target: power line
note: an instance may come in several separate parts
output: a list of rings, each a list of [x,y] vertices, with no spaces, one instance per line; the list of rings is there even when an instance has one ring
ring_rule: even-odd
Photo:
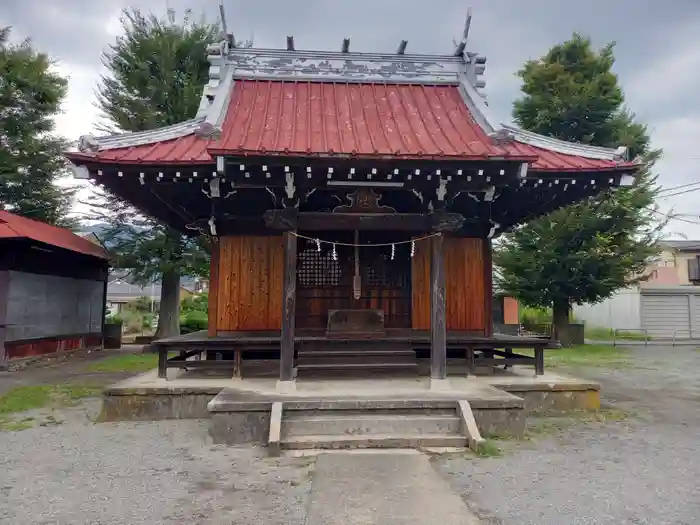
[[[686,184],[667,188],[662,188],[659,192],[659,193],[663,193],[671,191],[674,191],[679,189],[688,187],[693,186],[700,185],[700,181],[690,183]]]
[[[686,190],[680,191],[675,192],[670,194],[660,196],[659,198],[662,199],[675,196],[691,193],[698,191],[700,191],[700,187],[694,187],[696,188],[691,188]]]
[[[659,211],[658,210],[650,209],[650,211],[659,215],[663,216],[667,219],[670,220],[674,220],[700,226],[700,222],[688,220],[689,219],[684,219],[677,216],[670,216]]]

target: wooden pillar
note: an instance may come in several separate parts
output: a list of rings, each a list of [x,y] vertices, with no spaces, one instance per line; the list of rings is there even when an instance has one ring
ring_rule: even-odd
[[[294,377],[294,361],[295,315],[297,268],[297,238],[294,232],[285,232],[284,257],[284,276],[282,306],[281,344],[280,365],[280,381],[292,381]]]
[[[445,277],[444,264],[444,237],[442,233],[431,238],[431,367],[431,379],[446,379],[446,305]]]
[[[210,274],[208,296],[208,336],[213,337],[217,336],[218,326],[218,300],[220,277],[219,279],[220,251],[219,239],[215,238],[212,243],[211,247],[210,266]]]
[[[487,337],[493,337],[493,274],[492,251],[492,244],[490,239],[485,239],[483,248],[484,272],[484,324],[484,335]]]
[[[163,345],[157,345],[158,357],[158,378],[167,378],[167,364],[168,354],[167,347]]]

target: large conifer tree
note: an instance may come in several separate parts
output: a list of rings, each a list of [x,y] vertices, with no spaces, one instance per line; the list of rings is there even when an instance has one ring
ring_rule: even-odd
[[[187,11],[183,23],[177,22],[173,12],[169,11],[165,20],[153,15],[146,16],[136,9],[123,11],[122,24],[124,33],[105,53],[103,59],[109,73],[103,79],[98,91],[99,106],[107,118],[109,131],[143,131],[178,123],[194,117],[198,108],[203,88],[208,80],[209,64],[207,58],[207,47],[221,38],[217,24],[192,23]],[[108,221],[109,227],[102,235],[115,257],[116,266],[129,269],[135,281],[143,284],[161,279],[160,315],[156,335],[157,339],[179,334],[179,289],[181,276],[206,273],[206,251],[199,240],[186,238],[166,226],[148,218],[141,218],[126,204],[110,196],[103,196],[106,202],[97,218]]]
[[[16,46],[10,43],[10,28],[0,28],[0,209],[57,225],[70,226],[74,223],[66,218],[72,201],[73,192],[65,188],[58,188],[55,183],[65,170],[63,153],[68,145],[64,140],[54,135],[54,118],[60,111],[60,105],[67,93],[67,81],[51,69],[51,62],[47,55],[35,51],[28,40]]]
[[[655,244],[663,222],[654,207],[655,182],[649,171],[661,151],[650,150],[648,131],[624,108],[624,96],[613,69],[614,59],[612,43],[599,50],[593,49],[590,40],[575,34],[569,41],[556,45],[543,58],[527,62],[519,72],[524,96],[513,104],[516,123],[525,129],[564,140],[606,147],[628,146],[631,158],[638,158],[646,164],[633,187],[612,190],[532,221],[503,237],[496,248],[494,260],[499,270],[496,281],[501,290],[516,297],[526,305],[552,308],[555,336],[565,344],[569,342],[568,327],[571,305],[601,301],[620,289],[639,280],[649,257],[656,253]]]

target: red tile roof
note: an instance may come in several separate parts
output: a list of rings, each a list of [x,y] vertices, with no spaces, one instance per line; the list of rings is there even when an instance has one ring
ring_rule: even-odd
[[[178,165],[203,164],[211,164],[215,162],[206,150],[212,144],[212,140],[195,135],[187,135],[178,138],[159,142],[128,147],[103,150],[94,155],[85,153],[73,152],[68,153],[67,157],[72,160],[91,161],[101,163],[123,164]]]
[[[191,134],[170,140],[128,147],[102,150],[95,154],[69,152],[68,157],[73,161],[112,164],[174,165],[179,164],[214,164],[213,155],[240,154],[307,156],[354,156],[362,158],[417,158],[443,160],[453,159],[476,160],[502,157],[530,162],[532,170],[557,172],[618,170],[624,166],[617,162],[562,153],[520,142],[496,145],[475,120],[456,85],[434,85],[291,82],[260,80],[236,80],[219,140],[212,140]]]
[[[236,81],[220,139],[211,146],[210,152],[241,154],[261,153],[286,155],[351,155],[361,157],[479,158],[502,157],[508,153],[501,147],[495,145],[473,119],[456,86],[433,85],[320,83],[242,80]],[[526,159],[536,160],[530,155],[515,155]]]
[[[102,259],[107,259],[108,255],[104,248],[68,230],[0,210],[0,240],[7,239],[28,239],[45,244]]]
[[[537,171],[566,172],[569,171],[610,171],[617,170],[625,166],[632,166],[637,164],[631,163],[620,163],[610,160],[589,158],[585,157],[561,153],[519,142],[514,142],[506,146],[509,154],[520,155],[532,155],[537,157],[537,160],[532,164],[530,169]]]

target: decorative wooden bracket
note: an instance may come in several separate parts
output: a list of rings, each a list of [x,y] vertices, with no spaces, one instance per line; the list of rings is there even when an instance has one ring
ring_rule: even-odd
[[[456,231],[462,228],[465,220],[463,215],[457,213],[436,212],[429,214],[430,224],[430,230],[433,232],[447,232]]]
[[[286,208],[282,210],[267,210],[263,216],[266,226],[271,229],[282,231],[289,231],[297,229],[298,217],[298,212],[296,208]]]
[[[396,213],[395,209],[391,207],[379,204],[382,197],[371,188],[363,187],[347,195],[350,204],[342,205],[338,206],[333,209],[333,213],[363,213],[367,214],[388,213]]]

